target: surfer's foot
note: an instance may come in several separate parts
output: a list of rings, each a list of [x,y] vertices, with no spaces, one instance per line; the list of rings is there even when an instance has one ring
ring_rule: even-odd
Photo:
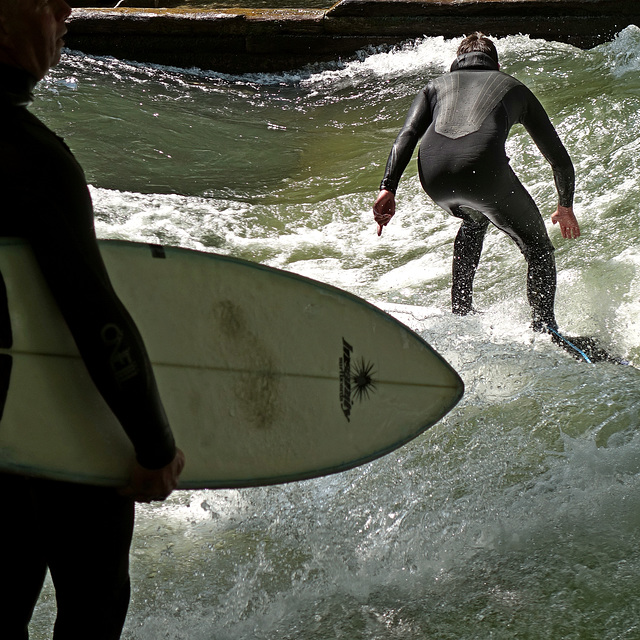
[[[549,334],[547,333],[553,334],[558,331],[558,326],[555,321],[551,322],[540,320],[532,320],[531,327],[534,332],[538,333]]]
[[[629,362],[611,354],[601,346],[596,338],[591,336],[571,336],[563,335],[558,332],[557,327],[553,328],[547,324],[545,333],[550,333],[552,342],[567,351],[575,358],[580,361],[585,361],[592,364],[599,362],[612,362],[618,364],[628,365]]]
[[[471,306],[464,306],[456,305],[452,307],[452,313],[456,315],[465,316],[471,314],[475,314],[482,313],[475,308]]]

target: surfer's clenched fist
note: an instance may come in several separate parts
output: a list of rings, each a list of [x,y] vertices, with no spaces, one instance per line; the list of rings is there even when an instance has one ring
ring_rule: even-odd
[[[377,224],[377,235],[381,237],[383,227],[387,225],[395,213],[395,196],[393,192],[382,189],[374,204],[373,209],[374,218]]]
[[[132,472],[129,485],[119,492],[123,495],[129,497],[138,502],[164,501],[178,486],[179,476],[184,468],[185,458],[182,450],[178,449],[171,463],[157,470],[150,470],[136,463]]]

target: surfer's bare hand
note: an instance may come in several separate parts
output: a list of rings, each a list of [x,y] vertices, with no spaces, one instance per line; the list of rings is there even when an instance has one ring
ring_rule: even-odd
[[[572,207],[568,207],[558,206],[557,210],[551,217],[552,222],[554,225],[559,223],[563,238],[568,239],[577,239],[580,235],[580,229]]]
[[[377,224],[377,235],[381,236],[383,227],[387,225],[395,213],[395,196],[393,192],[386,190],[381,190],[377,199],[373,206],[373,212],[374,218]]]
[[[144,502],[161,501],[167,498],[177,487],[180,474],[184,468],[185,460],[183,452],[178,449],[174,458],[171,463],[157,470],[147,469],[136,462],[132,472],[129,485],[120,491],[122,495],[130,497],[138,502]]]

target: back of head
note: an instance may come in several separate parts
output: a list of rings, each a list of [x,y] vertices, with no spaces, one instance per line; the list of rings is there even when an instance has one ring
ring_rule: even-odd
[[[19,0],[0,0],[0,15],[8,15],[15,12],[19,8],[21,4]]]
[[[498,64],[498,55],[494,42],[480,32],[476,32],[464,38],[458,48],[457,53],[458,56],[464,54],[472,52],[481,52],[489,55]]]

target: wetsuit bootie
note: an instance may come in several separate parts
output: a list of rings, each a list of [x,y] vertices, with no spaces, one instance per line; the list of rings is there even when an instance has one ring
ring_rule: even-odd
[[[452,313],[455,315],[463,316],[467,315],[473,311],[471,306],[456,304],[452,304]]]
[[[474,307],[470,306],[452,305],[452,313],[455,315],[464,316],[469,315],[473,315],[483,313]]]
[[[534,332],[539,333],[548,333],[552,335],[558,331],[558,326],[555,320],[551,322],[539,319],[534,319],[531,324],[531,328]]]

